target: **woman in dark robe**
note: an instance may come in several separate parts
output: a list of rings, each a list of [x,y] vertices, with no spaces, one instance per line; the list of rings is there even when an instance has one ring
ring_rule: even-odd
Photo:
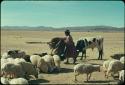
[[[66,63],[69,63],[68,59],[69,57],[73,57],[74,61],[73,63],[77,62],[76,61],[77,53],[73,40],[72,35],[71,37],[70,32],[71,31],[67,30],[65,32],[65,36],[67,37],[64,37],[64,41],[66,44],[66,48],[64,52],[65,56],[67,59]]]

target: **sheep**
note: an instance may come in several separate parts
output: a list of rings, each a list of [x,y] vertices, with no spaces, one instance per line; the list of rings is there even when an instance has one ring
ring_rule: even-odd
[[[22,58],[14,58],[16,59],[10,58],[6,58],[8,59],[1,58],[1,66],[5,63],[9,62],[11,63],[15,63],[22,62],[20,61],[27,62]]]
[[[112,77],[113,76],[114,78],[114,74],[117,73],[119,73],[117,72],[123,69],[124,69],[124,64],[123,64],[118,60],[112,60],[109,64],[106,75],[108,79],[109,74],[110,72]]]
[[[52,72],[54,70],[55,66],[53,56],[49,55],[46,55],[42,57],[45,61],[47,64],[49,68],[49,72]]]
[[[8,55],[8,52],[6,52],[2,54],[1,58],[6,59],[12,56]]]
[[[10,62],[14,63],[14,58],[7,58],[7,61]]]
[[[2,76],[4,77],[11,78],[24,77],[24,72],[21,65],[20,64],[16,64],[11,62],[6,62],[8,63],[4,63],[1,67]]]
[[[38,76],[38,72],[37,71],[31,63],[27,62],[22,58],[17,58],[13,60],[12,61],[14,62],[10,62],[10,61],[6,63],[4,63],[1,67],[1,71],[3,76],[5,73],[5,76],[8,76],[9,74],[10,78],[21,77],[19,76],[24,77],[25,77],[26,74],[26,76],[33,75],[37,78]]]
[[[43,58],[42,58],[38,55],[31,55],[30,60],[33,65],[38,69],[38,72],[42,71],[43,72],[47,73],[49,69],[47,64]]]
[[[102,65],[105,76],[106,78],[106,74],[110,61],[111,63],[111,60],[107,60],[103,62],[103,67]]]
[[[25,73],[26,76],[33,75],[35,76],[35,79],[38,78],[38,73],[37,69],[33,66],[34,65],[28,62],[18,62],[20,63],[17,63],[21,65],[23,70],[26,74]]]
[[[25,59],[26,62],[31,62],[30,59],[30,55],[26,55],[22,58]]]
[[[60,66],[61,60],[59,56],[57,55],[53,55],[53,57],[55,65],[58,70],[59,72],[60,70]]]
[[[14,61],[14,63],[26,62],[25,59],[21,58],[15,58]]]
[[[8,61],[7,59],[1,58],[1,66],[5,63],[9,62]]]
[[[124,75],[124,70],[121,70],[119,73],[119,80],[123,82],[124,82],[124,78],[125,74]]]
[[[24,58],[26,54],[24,51],[18,50],[10,50],[2,54],[2,58],[6,58],[4,59],[11,58]]]
[[[124,63],[124,56],[120,58],[120,62]]]
[[[9,80],[7,78],[3,77],[1,77],[1,83],[4,84],[9,84]]]
[[[40,58],[37,63],[38,72],[42,72],[41,71],[45,73],[48,73],[49,72],[49,68],[48,65],[43,58]]]
[[[15,79],[11,79],[9,82],[9,84],[28,84],[28,81],[26,79],[22,78],[13,78]]]
[[[120,60],[121,57],[125,56],[125,54],[123,53],[119,53],[117,54],[111,55],[110,57],[117,60]]]
[[[14,61],[14,59],[12,58],[6,58],[8,59],[1,58],[1,77],[4,73],[4,69],[2,72],[2,68],[4,67],[4,64],[10,62],[8,63],[13,63]]]
[[[14,63],[23,62],[27,62],[22,58],[18,58],[12,59],[14,58],[8,58],[6,59],[2,58],[1,61],[1,66],[5,63],[9,62],[10,63]]]
[[[37,63],[40,58],[40,56],[36,55],[31,55],[30,58],[31,63],[35,66],[37,66]]]
[[[12,56],[14,58],[21,58],[25,57],[26,53],[24,51],[18,50],[12,50],[8,51],[8,54]]]
[[[87,74],[87,80],[86,78],[87,82],[89,78],[90,79],[92,72],[99,71],[100,73],[100,65],[96,65],[88,64],[78,64],[74,66],[75,80],[76,81],[77,81],[76,76],[78,76],[80,74]]]

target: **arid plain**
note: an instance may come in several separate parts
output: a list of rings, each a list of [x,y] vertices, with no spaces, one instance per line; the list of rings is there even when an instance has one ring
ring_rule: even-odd
[[[48,45],[46,44],[28,44],[25,42],[48,42],[54,37],[64,37],[64,32],[62,31],[33,31],[21,30],[23,31],[15,30],[1,30],[1,55],[4,51],[5,52],[8,50],[15,49],[24,50],[27,54],[31,55],[34,53],[38,53],[45,52],[50,53],[50,50]],[[103,61],[109,59],[111,55],[120,53],[124,53],[124,32],[72,32],[71,30],[71,34],[73,38],[75,43],[76,43],[79,38],[83,37],[96,36],[100,36],[104,37],[104,53],[103,60],[97,60],[98,56],[98,52],[96,48],[92,51],[92,49],[88,49],[87,52],[87,56],[86,60],[80,60],[80,57],[77,58],[77,63],[89,63],[102,65]],[[61,63],[61,72],[59,73],[55,73],[47,74],[43,73],[39,74],[39,79],[37,80],[32,80],[31,83],[35,83],[54,84],[98,84],[116,84],[118,80],[115,80],[111,77],[108,78],[110,79],[106,79],[103,72],[96,72],[92,73],[92,76],[89,82],[85,82],[86,80],[86,75],[81,75],[77,77],[78,81],[76,82],[74,82],[74,76],[73,69],[74,65],[72,63],[72,59],[70,59],[70,63],[72,64],[64,64],[63,60]]]

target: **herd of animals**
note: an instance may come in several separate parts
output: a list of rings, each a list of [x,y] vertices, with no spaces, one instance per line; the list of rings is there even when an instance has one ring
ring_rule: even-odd
[[[27,55],[25,51],[19,50],[9,50],[1,55],[1,83],[4,84],[28,84],[28,80],[32,79],[30,78],[36,79],[38,78],[38,74],[43,73],[50,73],[54,71],[59,72],[61,71],[61,61],[65,59],[66,59],[70,58],[64,55],[63,54],[64,59],[62,59],[62,55],[65,48],[63,40],[61,38],[55,37],[57,38],[54,38],[48,43],[50,48],[53,51],[55,49],[57,50],[49,54],[47,53],[35,53],[31,55]],[[95,65],[87,63],[88,64],[80,63],[75,65],[73,69],[74,69],[74,80],[77,81],[77,76],[81,74],[87,74],[86,81],[89,81],[91,77],[93,72],[102,71],[103,69],[104,75],[105,73],[105,78],[108,78],[110,74],[113,78],[115,74],[118,74],[119,79],[120,83],[123,83],[124,81],[124,58],[125,54],[119,56],[118,58],[119,55],[115,55],[111,56],[112,58],[112,59],[104,61],[102,66],[102,70],[100,65]],[[104,39],[101,37],[90,37],[86,38],[82,38],[78,40],[76,44],[77,56],[78,56],[81,51],[82,53],[81,61],[83,58],[84,53],[86,59],[86,51],[89,47],[90,48],[94,49],[95,47],[97,48],[99,52],[99,56],[98,59],[102,60],[103,52],[103,43]],[[72,57],[74,61],[72,62],[75,64],[77,57],[73,56],[75,57]]]

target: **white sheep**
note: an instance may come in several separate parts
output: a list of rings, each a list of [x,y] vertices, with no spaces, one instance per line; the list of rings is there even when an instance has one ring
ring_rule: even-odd
[[[6,58],[1,58],[1,75],[5,74],[4,73],[4,69],[2,72],[2,70],[4,66],[4,64],[10,62],[8,63],[13,63],[14,61],[14,59],[13,58],[9,58],[5,59]]]
[[[119,73],[119,80],[123,82],[124,82],[124,78],[125,74],[124,75],[124,70],[121,70]]]
[[[28,84],[28,81],[26,79],[22,78],[13,78],[15,79],[11,79],[9,82],[9,84]]]
[[[33,65],[37,68],[38,68],[38,72],[42,71],[43,72],[48,73],[49,68],[47,64],[43,58],[42,58],[38,55],[31,55],[30,60]]]
[[[109,74],[110,72],[112,77],[113,76],[114,78],[114,74],[117,73],[118,73],[118,71],[122,70],[124,68],[124,64],[123,64],[118,60],[113,60],[109,63],[109,67],[108,67],[106,75],[108,79]]]
[[[58,70],[59,72],[60,70],[60,66],[61,60],[59,56],[57,55],[53,55],[53,57],[55,65]]]
[[[12,63],[12,64],[16,64],[20,62],[27,62],[23,58],[15,58],[14,60],[13,58],[7,58],[7,59],[5,59],[3,58],[1,59],[1,67],[4,67],[6,65],[5,63]],[[3,70],[3,71],[1,70],[1,75],[3,75],[4,72],[3,71],[5,71]],[[3,65],[4,63],[5,65]],[[2,68],[1,68],[2,69]]]
[[[8,52],[6,52],[2,54],[1,58],[7,59],[8,58],[12,56],[8,55]]]
[[[109,64],[111,61],[112,60],[107,60],[103,62],[103,67],[102,65],[105,76],[106,78],[106,73],[109,66]]]
[[[1,63],[1,67],[4,63],[6,63],[9,61],[6,59],[2,58],[0,59]]]
[[[8,63],[4,63],[1,67],[2,75],[4,77],[11,78],[24,77],[24,73],[21,65],[20,64],[16,64],[11,62],[6,62]]]
[[[26,62],[25,59],[21,58],[15,58],[14,61],[14,63]]]
[[[49,72],[52,72],[54,70],[55,66],[53,56],[49,55],[46,55],[42,57],[45,61],[47,64],[49,68]]]
[[[7,78],[3,77],[1,77],[1,83],[4,84],[9,84],[9,80]]]
[[[42,72],[41,71],[45,73],[48,73],[49,72],[49,68],[48,65],[43,58],[40,58],[37,63],[38,72]]]
[[[40,58],[40,56],[38,55],[31,55],[30,58],[31,63],[35,66],[37,66],[37,63]]]
[[[120,62],[124,63],[125,59],[124,61],[124,56],[120,58]]]
[[[80,74],[86,74],[87,76],[87,81],[90,79],[92,72],[99,71],[100,73],[100,65],[96,65],[88,64],[78,64],[74,66],[75,80],[76,81],[77,80],[76,77],[77,76]]]
[[[35,76],[35,79],[38,78],[38,73],[37,69],[33,66],[34,65],[28,62],[18,62],[20,63],[17,63],[21,65],[23,70],[26,74],[24,75],[28,76],[31,75]]]

